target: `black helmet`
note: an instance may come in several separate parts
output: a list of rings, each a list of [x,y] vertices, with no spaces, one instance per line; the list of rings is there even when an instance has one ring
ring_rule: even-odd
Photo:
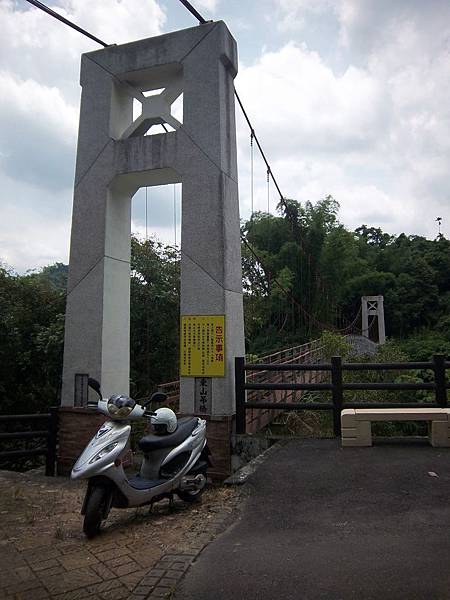
[[[112,417],[119,418],[125,418],[129,416],[136,404],[134,400],[124,394],[115,394],[110,397],[107,405],[108,411]]]

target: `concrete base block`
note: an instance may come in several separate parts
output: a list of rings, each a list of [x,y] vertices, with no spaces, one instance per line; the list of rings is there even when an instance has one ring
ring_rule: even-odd
[[[354,428],[341,428],[341,437],[344,438],[356,438],[357,436],[357,431],[356,427],[352,427]]]
[[[342,438],[341,443],[342,441],[342,447],[368,447],[372,446],[372,439],[368,440],[367,439],[351,438]]]
[[[448,421],[448,414],[447,409],[435,408],[397,408],[385,408],[381,409],[355,409],[355,417],[357,421],[402,421],[415,420]]]
[[[433,447],[450,447],[450,431],[449,422],[441,421],[434,421],[431,423],[430,442]]]
[[[341,426],[342,446],[372,446],[371,421],[417,421],[421,420],[430,421],[430,442],[433,447],[450,447],[450,409],[446,408],[427,408],[423,409],[419,408],[391,409],[388,408],[384,409],[346,409],[341,412]]]
[[[356,424],[355,409],[345,409],[341,411],[341,428],[355,428]]]
[[[356,423],[356,427],[352,428],[341,428],[342,444],[343,446],[347,445],[358,446],[371,446],[372,444],[371,423],[368,421],[361,421]]]

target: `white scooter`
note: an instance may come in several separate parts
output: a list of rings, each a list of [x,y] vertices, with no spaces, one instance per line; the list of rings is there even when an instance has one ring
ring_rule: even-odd
[[[169,408],[160,408],[151,413],[146,407],[153,403],[166,402],[166,395],[157,392],[142,407],[126,395],[115,395],[103,400],[100,390],[100,384],[95,379],[89,378],[89,386],[96,391],[100,398],[94,406],[109,418],[100,428],[80,456],[72,469],[71,479],[88,479],[88,485],[81,512],[84,517],[83,531],[89,539],[99,532],[101,522],[107,518],[111,507],[126,508],[152,504],[164,498],[173,499],[174,493],[187,503],[197,500],[205,488],[207,479],[207,469],[210,464],[206,435],[206,421],[196,417],[177,418]],[[122,456],[126,450],[131,430],[129,421],[142,418],[149,419],[155,432],[145,436],[137,443],[144,455],[139,474],[128,479],[122,464]]]

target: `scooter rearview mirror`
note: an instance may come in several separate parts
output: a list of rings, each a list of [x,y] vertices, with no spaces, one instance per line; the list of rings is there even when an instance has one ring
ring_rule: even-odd
[[[149,403],[154,403],[159,404],[167,402],[167,394],[166,394],[162,392],[157,392],[153,393],[149,401]]]
[[[167,401],[167,396],[165,393],[159,392],[154,392],[151,397],[144,402],[143,401],[143,406],[146,407],[153,403],[159,404],[164,403]]]
[[[100,389],[100,384],[96,379],[89,377],[88,380],[88,384],[99,396],[101,400],[102,398],[102,397]]]

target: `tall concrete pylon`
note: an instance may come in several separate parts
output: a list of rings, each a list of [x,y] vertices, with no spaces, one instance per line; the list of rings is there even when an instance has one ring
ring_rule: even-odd
[[[233,80],[237,72],[237,49],[235,41],[223,22],[215,22],[161,36],[83,54],[81,64],[82,93],[74,195],[66,321],[62,395],[62,406],[73,407],[75,375],[86,374],[101,380],[103,396],[129,391],[130,250],[131,198],[140,187],[182,182],[181,283],[181,315],[225,315],[225,376],[211,378],[211,415],[232,415],[234,411],[234,357],[244,355],[241,263]],[[195,377],[182,377],[180,408],[185,413],[194,412]],[[183,92],[183,124],[172,115],[171,106]],[[175,131],[153,135],[145,135],[151,125],[168,123]],[[133,120],[133,98],[142,103],[142,115]],[[145,95],[146,91],[162,90],[161,94]]]
[[[362,308],[362,336],[369,338],[369,329],[368,316],[377,316],[378,336],[378,344],[384,344],[386,340],[385,331],[384,308],[384,299],[382,295],[376,296],[364,296],[361,298]]]

